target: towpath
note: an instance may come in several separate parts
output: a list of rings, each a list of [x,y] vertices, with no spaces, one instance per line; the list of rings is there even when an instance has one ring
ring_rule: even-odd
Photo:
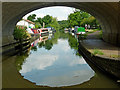
[[[120,60],[120,51],[119,53],[120,49],[120,48],[116,46],[115,46],[103,41],[104,40],[100,39],[99,35],[99,31],[97,31],[93,33],[89,33],[87,37],[88,38],[82,41],[81,42],[81,43],[86,49],[92,53],[97,49],[99,51],[103,53],[103,55],[95,54],[101,57],[108,58],[116,60]]]

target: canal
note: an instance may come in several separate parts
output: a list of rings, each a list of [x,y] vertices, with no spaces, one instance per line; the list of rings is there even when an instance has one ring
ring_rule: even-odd
[[[22,88],[26,88],[45,87],[69,87],[88,88],[119,88],[120,86],[120,85],[111,78],[101,71],[96,68],[92,63],[85,59],[83,57],[78,51],[78,44],[79,46],[77,39],[72,35],[68,33],[59,32],[55,32],[57,33],[42,36],[38,39],[31,43],[31,47],[29,48],[27,52],[22,55],[19,55],[13,56],[8,59],[3,61],[2,66],[3,74],[3,88],[11,87]]]

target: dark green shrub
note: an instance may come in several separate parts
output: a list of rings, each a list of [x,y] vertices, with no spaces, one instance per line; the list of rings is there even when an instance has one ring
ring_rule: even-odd
[[[13,35],[15,40],[21,40],[29,38],[31,38],[31,35],[28,33],[26,29],[28,29],[26,27],[22,26],[16,26],[14,30]]]

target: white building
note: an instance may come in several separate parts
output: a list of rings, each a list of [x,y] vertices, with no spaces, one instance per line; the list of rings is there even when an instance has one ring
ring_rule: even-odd
[[[29,20],[23,19],[21,20],[16,24],[19,26],[26,26],[27,27],[27,31],[30,33],[34,33],[31,31],[31,28],[35,27],[35,23]]]

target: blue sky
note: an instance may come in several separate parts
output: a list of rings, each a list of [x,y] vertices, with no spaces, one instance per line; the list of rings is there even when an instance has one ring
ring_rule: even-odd
[[[72,12],[76,9],[74,8],[62,6],[56,6],[52,7],[48,7],[36,10],[29,13],[22,18],[27,19],[28,16],[32,14],[36,14],[36,17],[41,17],[41,18],[47,15],[54,16],[52,17],[57,17],[58,21],[65,20],[67,20],[69,14],[72,13],[74,13]]]

